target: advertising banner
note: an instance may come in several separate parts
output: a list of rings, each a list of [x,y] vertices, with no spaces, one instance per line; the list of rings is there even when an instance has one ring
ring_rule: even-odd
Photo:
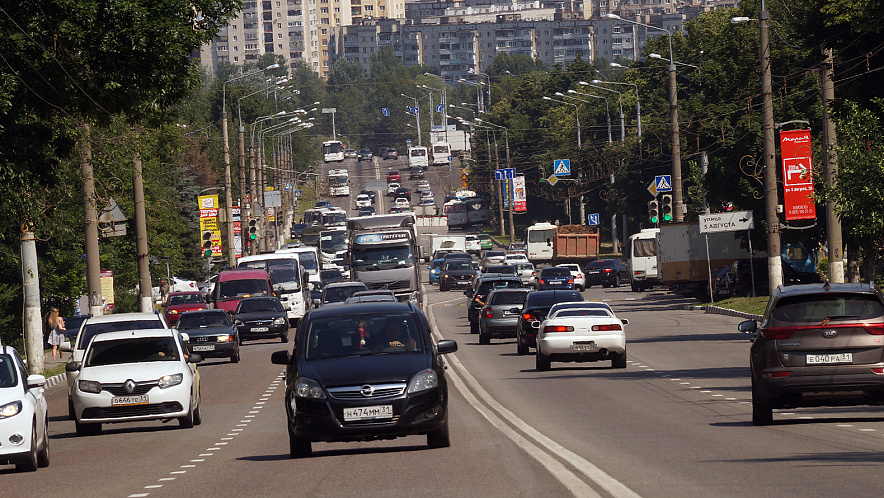
[[[100,283],[101,291],[104,302],[104,311],[107,313],[112,312],[115,308],[114,283],[114,272],[111,270],[104,270],[100,272]]]
[[[527,197],[526,193],[525,180],[525,176],[516,176],[513,180],[514,213],[523,213],[527,211],[527,205],[526,201]]]
[[[219,212],[219,203],[217,195],[198,196],[198,205],[200,216],[200,233],[211,231],[211,256],[222,256],[221,233],[219,220],[218,216]]]
[[[784,198],[785,220],[816,219],[815,204],[813,196],[813,175],[810,130],[789,130],[780,132],[781,150],[783,165]]]

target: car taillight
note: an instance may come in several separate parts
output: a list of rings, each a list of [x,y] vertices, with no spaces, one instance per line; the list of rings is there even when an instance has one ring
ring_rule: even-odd
[[[613,270],[609,268],[605,268],[604,271],[606,273],[611,273]]]
[[[486,307],[484,310],[484,314],[485,318],[492,318],[494,317],[493,310],[490,308],[492,307]]]
[[[862,324],[862,326],[866,331],[868,333],[872,335],[884,335],[884,323],[878,323],[874,324]]]
[[[781,371],[777,372],[764,372],[761,374],[763,378],[782,378],[790,376],[792,372],[790,371]]]
[[[536,272],[534,271],[532,271],[531,274],[532,277],[536,276]]]
[[[526,314],[523,314],[523,319],[527,321],[534,321],[535,319],[535,318],[532,314],[528,313],[524,313]]]
[[[578,273],[577,277],[578,279],[583,278],[584,278],[584,275],[582,273]]]
[[[573,284],[574,280],[573,277],[571,278],[569,278],[568,284]]]
[[[607,331],[622,330],[622,326],[619,324],[603,324],[599,325],[593,325],[591,328],[592,331]]]
[[[634,275],[638,276],[643,274],[645,272],[641,270],[635,270],[634,273]]]
[[[557,332],[571,332],[574,330],[574,326],[548,326],[544,327],[544,333]]]
[[[771,340],[775,340],[788,339],[795,333],[796,329],[795,327],[768,327],[760,330],[760,335],[766,339]]]
[[[541,285],[544,285],[545,283],[545,281],[541,278],[539,281],[540,286]]]

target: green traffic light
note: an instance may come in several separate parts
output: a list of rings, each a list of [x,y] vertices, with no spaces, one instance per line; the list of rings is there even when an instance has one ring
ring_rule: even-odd
[[[256,235],[257,234],[252,233],[249,235],[250,239],[251,240],[255,240],[257,238]]]
[[[656,224],[657,222],[658,224],[659,220],[656,216],[652,216],[650,219],[651,222]]]
[[[667,214],[669,213],[665,214],[664,215],[664,221],[668,221],[667,222],[672,220],[672,218],[671,214]]]
[[[206,257],[210,257],[212,254],[212,250],[210,249],[206,249],[204,252],[204,256]]]

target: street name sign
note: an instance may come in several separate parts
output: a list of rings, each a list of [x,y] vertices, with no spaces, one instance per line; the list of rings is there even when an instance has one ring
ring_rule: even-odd
[[[753,211],[747,211],[729,212],[710,214],[700,214],[699,219],[700,225],[699,229],[700,233],[726,232],[730,231],[747,230],[754,228]]]

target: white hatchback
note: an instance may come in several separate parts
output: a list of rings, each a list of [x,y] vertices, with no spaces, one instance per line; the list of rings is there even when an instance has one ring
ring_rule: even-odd
[[[585,291],[586,285],[586,280],[585,275],[578,264],[559,264],[558,267],[566,268],[570,271],[571,275],[574,280],[574,288],[581,292]]]
[[[394,204],[395,207],[405,208],[409,208],[410,206],[410,201],[404,197],[400,197],[395,199]]]
[[[522,253],[507,253],[504,258],[504,264],[510,265],[520,263],[530,263],[526,255]]]
[[[94,337],[87,348],[82,361],[71,361],[66,367],[67,372],[79,372],[71,397],[77,435],[90,435],[100,433],[102,424],[137,421],[177,419],[181,428],[190,428],[201,423],[199,376],[195,364],[203,359],[196,352],[188,355],[184,343],[186,336],[173,329],[147,329],[104,333]]]
[[[399,187],[402,186],[398,183],[389,183],[388,186],[387,190],[387,194],[390,195],[394,194]]]
[[[357,208],[362,207],[366,207],[371,206],[371,197],[366,194],[360,194],[356,196],[355,204]]]
[[[537,332],[536,367],[538,371],[545,371],[550,369],[552,361],[563,362],[590,362],[610,360],[613,368],[626,368],[626,340],[624,326],[628,324],[628,320],[618,318],[606,303],[580,301],[554,304],[543,323],[535,321],[530,324]]]
[[[48,405],[43,393],[46,380],[43,375],[30,375],[24,363],[15,349],[9,346],[0,346],[0,442],[0,464],[11,463],[20,471],[35,471],[39,467],[49,466],[50,458],[48,432]]]

